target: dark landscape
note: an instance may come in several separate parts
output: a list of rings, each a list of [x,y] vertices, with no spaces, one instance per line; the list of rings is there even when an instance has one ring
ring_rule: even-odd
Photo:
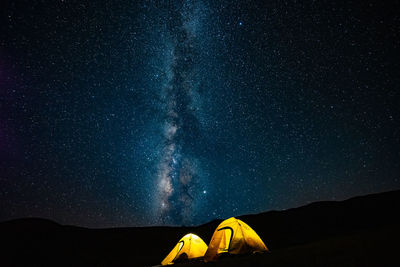
[[[129,1],[89,0],[27,1],[1,0],[0,5],[0,266],[98,266],[154,266],[173,262],[178,266],[400,266],[399,251],[400,229],[400,1],[362,1],[158,0]]]
[[[260,235],[271,253],[223,258],[214,263],[195,262],[175,265],[180,266],[346,266],[398,266],[400,262],[398,255],[400,231],[399,226],[400,190],[352,198],[348,200],[337,202],[318,202],[297,208],[281,211],[273,211],[252,215],[238,216],[249,225]],[[181,237],[189,231],[198,235],[208,244],[215,228],[222,220],[218,220],[196,227],[145,227],[94,229],[63,225],[45,219],[33,218],[25,218],[0,223],[1,249],[1,266],[150,266],[159,264]]]

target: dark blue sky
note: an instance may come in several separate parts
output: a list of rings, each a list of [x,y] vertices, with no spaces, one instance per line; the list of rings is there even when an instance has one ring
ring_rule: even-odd
[[[338,200],[358,195],[400,188],[399,86],[400,82],[400,4],[375,2],[349,3],[289,1],[147,1],[65,1],[2,1],[0,17],[0,220],[31,216],[49,218],[62,223],[94,227],[200,224],[212,219],[293,207],[320,200]]]

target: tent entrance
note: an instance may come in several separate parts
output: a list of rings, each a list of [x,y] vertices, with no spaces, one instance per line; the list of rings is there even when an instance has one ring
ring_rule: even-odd
[[[184,245],[184,241],[183,240],[179,242],[178,241],[179,246],[175,256],[174,259],[175,261],[176,257],[180,254],[179,253],[182,249]]]
[[[219,253],[228,253],[230,248],[231,243],[233,236],[233,229],[230,227],[224,227],[220,229],[218,229],[218,233],[219,231],[221,235],[221,241],[219,245],[218,252]]]

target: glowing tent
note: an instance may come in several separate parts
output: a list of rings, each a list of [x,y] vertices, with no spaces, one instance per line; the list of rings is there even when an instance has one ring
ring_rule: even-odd
[[[243,254],[257,252],[264,252],[269,250],[265,245],[261,239],[253,229],[241,220],[232,217],[222,222],[216,229],[212,237],[207,251],[204,257],[205,262],[213,261],[217,260],[220,254],[226,253],[233,254]]]
[[[179,241],[176,245],[161,263],[163,265],[167,265],[172,264],[176,261],[199,258],[203,257],[207,250],[207,246],[203,240],[198,236],[194,234],[189,233],[179,240]]]

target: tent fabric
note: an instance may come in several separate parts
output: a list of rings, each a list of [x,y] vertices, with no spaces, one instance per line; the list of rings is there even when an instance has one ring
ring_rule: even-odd
[[[208,248],[205,242],[198,236],[194,234],[190,233],[180,239],[176,245],[160,264],[167,265],[172,264],[176,261],[196,258],[203,257]]]
[[[212,237],[206,253],[203,259],[207,262],[217,260],[219,255],[224,253],[235,254],[244,254],[256,252],[264,252],[268,251],[268,249],[262,240],[252,228],[242,221],[233,217],[222,222],[216,229]]]

